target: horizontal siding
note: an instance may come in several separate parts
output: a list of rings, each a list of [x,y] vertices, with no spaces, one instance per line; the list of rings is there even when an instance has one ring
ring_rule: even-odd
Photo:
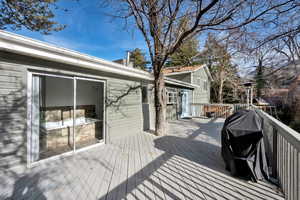
[[[61,67],[65,70],[71,72],[70,70],[74,69],[76,73],[80,74],[84,76],[85,72],[84,70],[77,70],[74,68],[63,66],[62,64],[58,66],[54,63],[49,63],[34,59],[32,60],[25,58],[19,57],[18,60],[7,61],[5,57],[0,58],[0,137],[0,169],[4,166],[8,168],[13,165],[14,166],[21,163],[25,164],[26,158],[26,135],[27,131],[26,122],[27,107],[26,84],[26,72],[28,67],[32,66],[41,70],[45,67],[50,68]],[[141,133],[143,124],[142,111],[140,81],[127,80],[123,79],[107,77],[107,82],[106,101],[107,107],[106,111],[107,117],[107,122],[108,140],[129,135]],[[91,74],[89,75],[102,76],[100,73]],[[27,66],[22,66],[24,62]],[[12,64],[15,62],[19,64]]]
[[[185,74],[170,75],[166,76],[169,78],[175,79],[181,81],[189,83],[191,83],[191,74],[189,73],[183,73]]]
[[[26,74],[25,68],[10,63],[4,62],[0,62],[0,169],[6,169],[17,166],[26,162],[26,129],[27,131],[26,122],[26,82],[25,78]]]
[[[141,90],[140,86],[140,82],[126,80],[116,79],[109,79],[107,83],[107,120],[108,136],[108,140],[128,136],[134,134],[140,133],[142,129],[143,122],[142,115]]]
[[[198,87],[200,88],[195,88],[193,94],[193,103],[210,103],[210,82],[208,77],[204,69],[202,68],[192,74],[193,78],[193,84],[200,86]],[[203,90],[203,81],[206,80],[208,84],[208,90],[206,91]],[[200,84],[196,81],[200,78],[201,80],[201,85],[198,85]]]

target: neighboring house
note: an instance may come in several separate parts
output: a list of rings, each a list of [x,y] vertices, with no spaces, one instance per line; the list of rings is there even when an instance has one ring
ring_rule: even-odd
[[[210,91],[211,81],[213,80],[208,68],[206,65],[196,65],[194,66],[187,66],[169,67],[164,69],[163,72],[164,73],[166,77],[174,79],[188,83],[194,85],[196,88],[192,91],[191,98],[190,102],[195,103],[210,103]]]
[[[90,56],[11,33],[0,30],[0,169],[18,166],[30,166],[38,164],[42,161],[58,158],[102,144],[108,143],[113,139],[139,133],[144,130],[152,128],[155,119],[153,111],[154,106],[153,99],[153,75],[147,72]],[[190,81],[172,79],[172,75],[168,76],[165,81],[168,88],[168,104],[181,107],[177,102],[181,99],[183,109],[188,109],[191,97],[196,102],[209,102],[209,96],[201,96],[200,91],[209,93],[209,79],[205,79],[207,86],[197,77],[209,76],[204,67],[199,67],[199,69],[189,72],[191,77]],[[187,96],[192,93],[192,97]],[[184,111],[187,116],[188,111]]]
[[[263,99],[271,105],[274,106],[281,106],[287,104],[288,93],[289,91],[290,90],[283,88],[279,89],[272,89],[268,91],[268,93],[263,96]]]

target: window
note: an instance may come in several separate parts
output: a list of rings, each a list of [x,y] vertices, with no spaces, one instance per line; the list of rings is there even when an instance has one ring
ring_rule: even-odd
[[[176,104],[177,102],[177,91],[174,89],[167,89],[167,104]]]

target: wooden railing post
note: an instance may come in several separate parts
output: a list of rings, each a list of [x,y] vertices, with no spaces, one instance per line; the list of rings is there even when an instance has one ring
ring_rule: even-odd
[[[278,169],[277,163],[278,147],[278,136],[277,132],[278,130],[273,126],[272,125],[273,133],[273,153],[272,157],[273,155],[272,162],[272,175],[276,180],[278,176],[277,168]]]

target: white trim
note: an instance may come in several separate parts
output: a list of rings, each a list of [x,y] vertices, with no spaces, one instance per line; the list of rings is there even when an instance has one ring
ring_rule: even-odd
[[[52,74],[40,72],[37,72],[31,71],[31,74],[36,75],[47,76],[52,77],[63,78],[68,79],[72,79],[73,81],[74,77],[74,76],[69,75],[71,76],[66,75]]]
[[[209,77],[211,81],[215,81],[214,80],[207,65],[205,65],[204,68],[205,71],[208,76]]]
[[[47,60],[61,63],[68,64],[87,69],[90,69],[124,76],[128,76],[134,78],[143,79],[152,81],[155,79],[151,73],[141,70],[124,66],[120,64],[108,61],[95,57],[84,54],[71,50],[55,46],[47,43],[22,36],[4,31],[0,30],[0,50],[13,53]],[[192,88],[194,87],[192,86],[180,81],[175,81],[178,83],[168,81],[168,78],[166,78],[166,82],[176,85]]]
[[[77,108],[76,110],[77,100],[77,81],[76,77],[73,77],[73,128],[72,126],[73,132],[73,153],[77,152],[76,151],[76,137],[75,133],[76,119],[76,114]]]
[[[108,61],[95,57],[84,54],[71,50],[59,47],[40,41],[1,30],[0,33],[0,50],[28,56],[47,60],[54,61],[77,66],[79,67],[101,71],[109,73],[117,74],[125,76],[129,76],[135,78],[150,80],[153,80],[153,75],[145,71],[132,68],[116,63]]]
[[[74,154],[73,151],[69,151],[58,155],[53,156],[40,160],[33,162],[30,164],[30,168],[41,165],[42,164],[47,163],[51,161],[61,159],[66,157],[71,156]]]
[[[165,74],[165,76],[179,75],[181,74],[192,73],[193,71],[194,70],[189,70],[189,71],[175,72],[173,72]]]
[[[31,166],[31,154],[30,156],[31,148],[31,120],[32,122],[31,104],[32,98],[31,100],[32,94],[31,92],[32,88],[32,74],[33,73],[29,72],[27,74],[27,135],[26,133],[27,137],[26,139],[27,145],[27,167],[30,168]]]
[[[167,78],[165,76],[165,83],[171,84],[174,85],[188,88],[193,89],[197,87],[196,85],[181,81],[175,79]]]
[[[105,144],[104,140],[103,139],[99,141],[99,142],[92,145],[80,148],[75,150],[74,153],[75,154],[88,150],[94,148]]]

